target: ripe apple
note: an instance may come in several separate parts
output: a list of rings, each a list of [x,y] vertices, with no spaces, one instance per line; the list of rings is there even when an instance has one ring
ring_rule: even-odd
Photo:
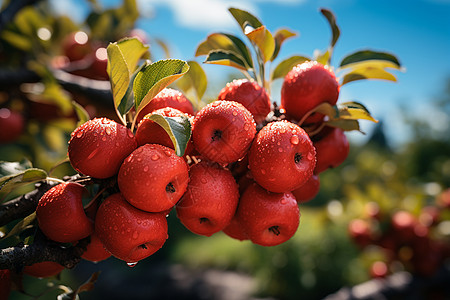
[[[297,203],[291,192],[283,193],[273,193],[266,190],[254,182],[246,190],[240,199],[236,215],[237,220],[242,226],[243,230],[248,236],[253,243],[264,246],[274,246],[285,242],[291,238],[297,230],[299,225],[300,213]]]
[[[179,202],[176,206],[177,215],[181,222],[191,231],[197,234],[202,235],[209,236],[224,229],[230,222],[236,211],[239,197],[238,187],[230,171],[222,167],[218,164],[205,161],[201,161],[200,163],[192,165],[189,170],[190,180],[186,192]]]
[[[237,161],[245,156],[251,144],[256,133],[256,125],[251,114],[242,104],[232,101],[218,100],[202,108],[196,115],[193,121],[192,136],[195,147],[200,154],[209,160],[217,162],[221,164],[226,164]]]
[[[39,201],[36,210],[36,215],[40,229],[51,240],[64,243],[77,241],[90,235],[93,231],[93,222],[87,217],[83,208],[82,197],[86,190],[82,185],[72,182],[64,182],[53,187],[42,196]]]
[[[97,213],[95,223],[95,231],[98,237],[108,251],[114,256],[129,263],[134,263],[151,255],[161,248],[168,237],[167,228],[167,221],[165,215],[161,213],[151,213],[140,210],[129,204],[120,193],[116,193],[105,199],[100,206]]]
[[[316,160],[316,154],[312,143],[306,132],[299,126],[285,120],[269,123],[259,131],[249,151],[249,166],[255,181],[260,185],[271,192],[280,193],[288,192],[300,187],[312,176]]]

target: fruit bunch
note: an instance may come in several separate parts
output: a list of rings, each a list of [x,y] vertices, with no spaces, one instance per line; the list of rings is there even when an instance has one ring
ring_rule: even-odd
[[[247,47],[239,38],[225,34],[213,34],[198,47],[196,55],[208,55],[206,62],[238,66],[246,77],[228,83],[219,93],[214,102],[195,108],[182,91],[194,89],[200,100],[205,87],[203,70],[197,63],[172,59],[137,64],[148,54],[148,46],[135,38],[126,38],[107,46],[107,70],[118,120],[104,117],[91,119],[85,114],[77,128],[72,132],[68,148],[68,156],[71,166],[81,175],[79,179],[61,182],[43,195],[36,209],[36,216],[41,232],[52,241],[75,245],[88,239],[89,243],[82,257],[94,261],[101,261],[111,255],[132,265],[160,250],[168,237],[167,215],[174,212],[182,224],[195,234],[207,236],[222,232],[235,239],[246,240],[261,246],[276,246],[289,240],[296,232],[300,223],[300,204],[311,200],[317,195],[320,185],[319,175],[327,169],[339,166],[347,157],[350,146],[343,131],[359,130],[359,119],[374,120],[364,106],[355,102],[337,103],[341,86],[371,73],[363,73],[362,65],[371,69],[389,66],[399,67],[398,59],[385,53],[357,52],[345,58],[340,66],[349,70],[341,82],[328,62],[339,32],[328,11],[321,11],[333,25],[333,42],[327,53],[311,58],[296,56],[280,63],[274,70],[269,81],[265,77],[265,64],[275,59],[284,40],[294,34],[288,30],[278,31],[274,37],[258,19],[245,11],[229,9],[256,49],[258,64],[254,64]],[[271,100],[269,82],[283,77],[280,104]],[[181,92],[168,86],[183,76]],[[97,193],[92,198],[87,191],[88,183],[97,186]],[[221,49],[228,38],[227,51]]]
[[[448,218],[448,206],[438,202],[450,192],[448,190],[441,193],[437,198],[436,203],[425,206],[416,214],[404,209],[398,209],[392,212],[382,211],[376,202],[367,202],[362,216],[354,219],[348,224],[348,234],[357,246],[364,250],[375,246],[382,254],[383,260],[374,261],[370,269],[371,275],[375,277],[384,277],[400,266],[414,274],[421,276],[433,276],[450,256],[450,248],[443,238],[442,229]]]

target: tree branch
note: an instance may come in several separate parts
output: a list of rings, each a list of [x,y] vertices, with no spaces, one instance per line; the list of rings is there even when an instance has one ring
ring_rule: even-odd
[[[66,90],[70,92],[83,94],[87,97],[105,105],[109,106],[113,103],[113,99],[111,91],[111,87],[109,81],[101,80],[95,80],[71,74],[62,70],[52,70],[52,74],[61,86]],[[14,70],[6,69],[0,69],[0,90],[10,90],[12,85],[19,85],[23,83],[35,83],[40,81],[41,79],[36,73],[28,69],[23,68]]]
[[[0,269],[8,269],[20,272],[24,266],[46,261],[51,261],[56,262],[67,268],[71,269],[80,262],[82,255],[90,241],[89,237],[81,240],[74,246],[66,247],[62,244],[49,240],[38,230],[36,233],[34,241],[31,245],[19,245],[0,250]]]
[[[55,183],[51,184],[45,182],[41,182],[36,185],[36,189],[30,192],[12,200],[0,205],[0,227],[5,225],[15,220],[26,217],[35,211],[40,198],[44,195],[45,192],[49,190],[52,186],[56,185]]]

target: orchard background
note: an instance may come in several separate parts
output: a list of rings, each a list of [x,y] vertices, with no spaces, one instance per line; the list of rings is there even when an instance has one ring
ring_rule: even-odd
[[[67,161],[67,144],[71,133],[81,122],[94,117],[107,117],[120,122],[106,71],[107,46],[125,37],[136,36],[151,47],[145,58],[155,62],[165,58],[181,59],[189,62],[191,74],[174,81],[171,87],[184,91],[197,110],[214,99],[227,82],[245,76],[240,70],[223,66],[231,63],[218,62],[198,49],[210,33],[231,32],[244,40],[245,36],[228,11],[229,6],[251,11],[273,33],[280,27],[290,27],[275,63],[294,55],[322,60],[337,69],[340,61],[354,51],[370,49],[396,56],[377,56],[394,64],[393,70],[382,67],[376,72],[365,71],[366,78],[383,80],[359,80],[342,86],[338,102],[353,101],[363,103],[372,114],[360,122],[362,132],[347,132],[351,144],[349,155],[343,164],[320,174],[320,190],[313,200],[300,204],[301,216],[299,230],[289,241],[278,246],[266,247],[232,239],[221,232],[209,237],[195,235],[184,227],[173,213],[168,215],[169,238],[159,251],[130,268],[125,262],[112,257],[98,263],[75,259],[71,269],[64,270],[58,275],[43,279],[21,274],[21,265],[13,266],[11,299],[74,297],[93,299],[104,297],[115,299],[294,299],[301,297],[308,299],[349,299],[351,294],[356,299],[383,297],[390,299],[445,299],[450,297],[448,264],[450,229],[450,138],[448,134],[450,98],[448,21],[444,18],[449,11],[449,4],[418,1],[417,9],[423,8],[415,26],[398,23],[418,15],[416,10],[381,2],[378,7],[367,7],[375,13],[382,9],[391,18],[390,29],[365,22],[362,14],[349,17],[345,11],[351,4],[277,4],[272,14],[286,14],[287,22],[278,24],[264,9],[260,14],[253,2],[219,5],[215,9],[231,17],[221,24],[209,26],[207,31],[196,29],[188,40],[182,35],[196,17],[167,19],[167,7],[156,1],[151,11],[148,4],[134,1],[107,3],[100,1],[84,1],[68,8],[84,7],[84,16],[76,9],[69,15],[57,14],[62,4],[57,1],[3,1],[0,22],[0,109],[1,210],[1,249],[32,244],[36,238],[36,222],[30,215],[34,207],[11,209],[7,202],[35,189],[35,183],[46,177],[61,178],[77,174]],[[73,53],[72,62],[68,53],[70,36],[82,30],[93,46],[84,53]],[[272,101],[280,104],[281,79],[277,78],[270,87]],[[394,231],[396,217],[402,226],[412,219],[413,233],[404,228]],[[426,60],[433,55],[443,56],[435,66]],[[180,9],[191,1],[167,1]],[[62,259],[67,263],[77,256],[75,252]],[[381,33],[391,38],[377,44]],[[227,55],[224,61],[240,64]],[[293,21],[295,10],[303,17]],[[410,28],[418,30],[412,41]],[[293,50],[294,40],[303,44]],[[5,123],[12,113],[14,123]],[[192,1],[192,6],[200,5],[202,1]],[[335,21],[326,11],[334,12]],[[427,90],[417,86],[433,86]],[[9,281],[2,276],[1,284]],[[178,29],[168,34],[168,28]],[[380,122],[369,122],[372,117]]]

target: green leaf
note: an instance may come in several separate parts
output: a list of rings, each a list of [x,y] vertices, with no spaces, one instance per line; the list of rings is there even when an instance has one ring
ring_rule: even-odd
[[[263,25],[257,17],[246,11],[240,9],[234,8],[229,8],[229,11],[233,16],[240,26],[245,35],[249,31],[248,26],[252,27],[254,29],[261,27]]]
[[[72,101],[72,104],[75,111],[79,120],[77,126],[78,126],[86,122],[90,119],[90,117],[88,113],[84,108],[83,106],[74,101]]]
[[[209,53],[204,63],[215,64],[229,66],[242,70],[247,70],[245,63],[237,56],[231,52],[220,50],[214,50]]]
[[[195,91],[198,100],[201,100],[206,90],[207,86],[207,76],[201,65],[194,61],[188,61],[189,71],[182,77],[177,81],[177,85],[185,92],[186,92],[192,89]]]
[[[271,58],[271,61],[275,60],[279,53],[281,46],[284,42],[286,39],[291,38],[297,36],[297,33],[294,32],[288,29],[280,29],[276,31],[274,36],[275,42],[275,49],[273,54]]]
[[[120,102],[119,106],[118,107],[118,111],[124,114],[128,113],[134,105],[134,95],[133,91],[134,81],[136,77],[139,72],[145,65],[146,64],[143,64],[133,73],[130,79],[128,87],[125,94]]]
[[[253,44],[257,46],[262,59],[264,63],[271,59],[274,53],[275,49],[275,40],[271,33],[265,26],[261,26],[245,34]]]
[[[339,117],[339,111],[337,107],[332,105],[327,102],[323,102],[321,103],[313,109],[313,112],[315,112],[323,114],[327,116],[331,119],[334,119]]]
[[[317,51],[315,51],[314,56],[314,60],[324,65],[328,65],[329,64],[332,53],[332,48],[328,48],[325,52]]]
[[[325,122],[326,125],[339,128],[345,131],[351,131],[356,130],[361,132],[358,120],[344,119],[336,119],[334,120],[330,120]]]
[[[310,58],[302,56],[292,56],[280,62],[276,67],[272,73],[272,80],[274,80],[280,78],[284,78],[288,73],[290,71],[297,65],[306,61],[312,60]]]
[[[398,59],[395,55],[389,53],[383,52],[379,52],[371,50],[361,50],[348,55],[348,56],[344,57],[341,62],[339,67],[341,68],[347,65],[359,62],[371,60],[385,61],[393,63],[398,68],[402,67]]]
[[[12,190],[23,185],[35,182],[41,181],[47,177],[47,173],[42,169],[32,168],[31,164],[28,160],[24,160],[20,162],[0,162],[0,189],[3,195],[6,195]]]
[[[126,114],[130,108],[129,93],[129,86],[137,65],[142,56],[148,51],[148,46],[144,45],[138,38],[127,38],[114,43],[110,43],[107,48],[108,58],[108,66],[107,68],[110,79],[113,94],[114,104],[119,113],[122,115]]]
[[[386,70],[372,67],[364,67],[362,68],[357,68],[350,72],[345,75],[344,76],[341,83],[341,86],[350,82],[359,80],[370,79],[376,79],[392,81],[396,82],[397,80],[395,76]]]
[[[249,50],[243,41],[239,38],[233,35],[224,33],[213,33],[208,36],[207,39],[198,46],[196,51],[195,56],[208,55],[212,51],[219,50],[223,50],[227,52],[232,53],[239,58],[248,65],[248,69],[253,67],[253,62]]]
[[[350,63],[338,68],[339,71],[346,71],[354,69],[363,68],[367,68],[388,69],[386,68],[401,70],[401,67],[395,63],[387,60],[370,59],[372,60],[365,60],[359,61],[352,63]]]
[[[0,239],[6,239],[12,236],[17,235],[24,230],[28,228],[33,224],[36,219],[36,212],[33,212],[33,213],[24,218],[13,227],[8,233],[8,234],[1,238]]]
[[[176,117],[169,117],[163,116],[159,114],[147,114],[144,118],[154,121],[164,129],[172,140],[175,150],[176,154],[179,156],[183,156],[190,138],[191,134],[191,125],[189,120],[186,116]]]
[[[371,121],[377,123],[378,121],[372,117],[370,113],[366,107],[362,104],[358,102],[344,102],[346,103],[341,103],[338,105],[339,113],[339,117],[342,119],[354,120],[363,119]]]
[[[334,14],[330,10],[322,8],[320,11],[324,15],[328,22],[331,28],[332,32],[332,37],[330,45],[330,46],[332,49],[335,45],[340,36],[340,30],[337,24],[336,23],[336,19]]]
[[[184,75],[189,69],[189,65],[185,61],[176,59],[166,59],[151,63],[146,63],[143,68],[139,71],[134,80],[133,89],[135,99],[136,117],[142,109],[163,89],[180,77]]]

